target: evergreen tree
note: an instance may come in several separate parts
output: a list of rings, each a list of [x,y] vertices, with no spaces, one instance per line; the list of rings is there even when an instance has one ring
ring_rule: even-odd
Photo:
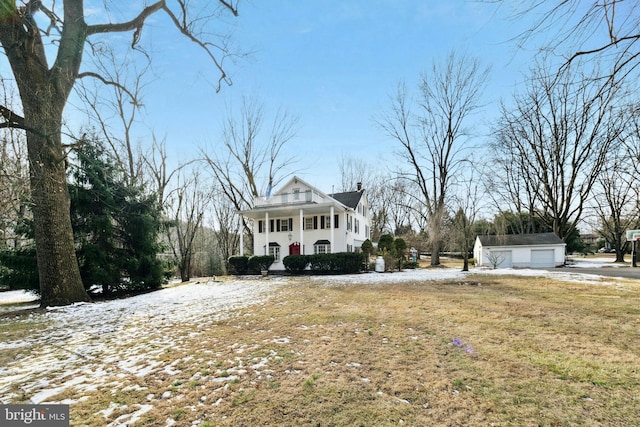
[[[104,295],[115,291],[120,280],[120,273],[116,259],[115,234],[113,213],[117,209],[114,192],[116,184],[113,180],[115,173],[113,165],[102,159],[106,156],[100,144],[93,145],[85,142],[77,153],[77,164],[72,169],[72,182],[69,186],[71,201],[71,217],[77,256],[81,275],[85,288],[90,289],[96,286],[100,287]]]
[[[104,296],[159,288],[164,279],[163,263],[156,257],[161,248],[157,240],[160,224],[160,213],[155,198],[145,194],[143,188],[128,184],[114,162],[109,159],[100,141],[84,141],[77,152],[77,161],[71,168],[69,190],[71,201],[70,209],[78,262],[84,287],[91,292],[97,292],[99,288]],[[38,276],[35,251],[31,248],[0,252],[0,283],[14,289],[30,289],[38,292]],[[32,223],[26,223],[22,233],[26,236],[33,236]]]
[[[109,159],[100,143],[93,140],[91,144],[83,144],[77,154],[78,163],[73,172],[73,182],[70,186],[72,221],[79,265],[85,288],[90,289],[100,286],[104,295],[133,291],[138,291],[158,288],[163,282],[163,270],[161,261],[157,257],[160,247],[157,239],[160,215],[155,198],[144,194],[143,188],[128,184],[114,163]]]
[[[402,267],[402,262],[404,259],[407,248],[407,244],[404,239],[400,238],[396,238],[393,242],[394,251],[397,259],[398,263],[397,262],[398,271],[401,271]]]

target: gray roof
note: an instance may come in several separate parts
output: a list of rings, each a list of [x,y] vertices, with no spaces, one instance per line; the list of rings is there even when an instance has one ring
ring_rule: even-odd
[[[332,194],[328,195],[344,205],[355,210],[362,197],[363,191],[352,191]]]
[[[482,245],[487,247],[500,246],[519,246],[538,245],[561,244],[565,244],[554,232],[549,232],[547,233],[523,234],[499,235],[484,235],[478,236]]]

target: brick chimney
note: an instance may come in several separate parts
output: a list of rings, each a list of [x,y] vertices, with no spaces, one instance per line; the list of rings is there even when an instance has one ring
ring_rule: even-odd
[[[362,191],[362,182],[358,182],[357,185],[357,191]]]

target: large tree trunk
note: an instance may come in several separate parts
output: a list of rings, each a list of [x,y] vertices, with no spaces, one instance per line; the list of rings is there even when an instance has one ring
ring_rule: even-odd
[[[31,199],[42,306],[63,305],[90,300],[82,284],[76,256],[70,217],[70,204],[65,171],[65,155],[61,139],[62,112],[77,77],[86,35],[86,25],[83,18],[83,0],[64,1],[64,25],[54,66],[49,69],[45,49],[37,23],[32,12],[40,6],[39,2],[28,2],[27,6],[18,8],[16,2],[0,0],[0,41],[12,69],[20,95],[24,114],[23,123],[17,126],[26,130],[30,175]]]
[[[432,242],[431,247],[431,260],[430,265],[433,266],[439,266],[440,264],[440,251],[441,247],[440,244],[440,240]]]
[[[41,97],[22,97],[25,114],[25,122],[28,127],[38,131],[27,131],[27,142],[30,165],[30,182],[34,232],[37,254],[41,301],[42,307],[66,305],[76,302],[90,301],[82,283],[76,256],[70,217],[70,201],[66,179],[65,156],[61,141],[62,108],[56,105],[61,103],[44,95],[40,91]]]

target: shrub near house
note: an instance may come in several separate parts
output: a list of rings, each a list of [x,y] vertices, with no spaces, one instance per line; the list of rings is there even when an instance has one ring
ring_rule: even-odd
[[[344,252],[339,253],[329,254],[299,255],[291,255],[284,258],[283,263],[287,271],[293,274],[302,274],[309,266],[309,271],[316,274],[353,274],[361,271],[364,265],[364,254],[360,253]]]
[[[263,271],[268,271],[270,266],[274,263],[274,256],[264,255],[266,256],[233,256],[228,259],[230,270],[230,274],[240,275],[249,274],[259,274]]]
[[[286,271],[292,274],[301,274],[306,271],[318,274],[349,274],[356,273],[362,270],[364,263],[364,255],[361,253],[342,252],[344,253],[305,255],[291,255],[284,258],[283,261]],[[267,270],[273,262],[273,256],[234,256],[229,258],[229,264],[231,267],[231,274],[241,275],[244,274],[258,274],[262,271]]]

